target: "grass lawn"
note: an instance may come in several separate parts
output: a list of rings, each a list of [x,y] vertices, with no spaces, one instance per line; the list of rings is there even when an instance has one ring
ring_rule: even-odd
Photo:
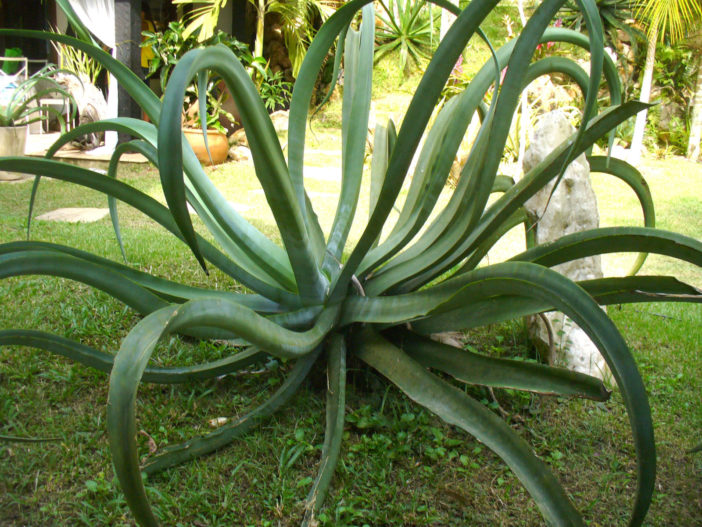
[[[327,526],[439,526],[534,526],[543,522],[533,501],[503,462],[475,440],[414,405],[394,387],[352,360],[347,399],[347,414],[340,463],[320,524]],[[47,439],[40,442],[0,442],[0,526],[48,525],[134,525],[112,470],[105,427],[107,376],[41,351],[17,347],[0,348],[0,435]],[[220,452],[149,477],[146,490],[163,525],[202,526],[227,525],[284,526],[300,524],[304,500],[316,473],[324,432],[326,373],[316,370],[286,409]],[[702,360],[702,305],[645,304],[609,307],[609,313],[629,343],[649,391],[658,448],[658,478],[647,526],[702,525],[702,454],[686,453],[699,442],[702,428]],[[465,391],[493,409],[506,412],[511,425],[553,469],[591,526],[623,525],[628,518],[635,486],[634,457],[627,418],[618,392],[606,403],[531,395],[518,392],[470,387]],[[138,403],[140,453],[146,454],[211,430],[225,419],[239,417],[263,402],[285,379],[291,364],[271,360],[237,374],[197,384],[141,386]],[[68,280],[26,275],[0,281],[0,328],[35,328],[57,333],[105,351],[114,351],[139,317],[108,295]],[[220,271],[204,276],[183,244],[138,213],[120,205],[122,234],[130,264],[157,275],[201,287],[237,289]],[[655,196],[659,226],[702,239],[702,166],[677,159],[646,162],[644,172]],[[339,168],[333,150],[339,150],[333,103],[309,138],[307,188],[324,227],[330,226],[339,185],[329,175]],[[226,164],[211,170],[211,178],[244,216],[274,240],[279,236],[250,165]],[[94,224],[33,223],[32,239],[72,245],[117,260],[121,258],[108,217]],[[465,345],[483,353],[536,360],[520,321],[482,329],[465,335]],[[632,193],[612,178],[594,176],[603,225],[639,224],[642,218]],[[26,232],[26,209],[32,182],[0,186],[0,242],[23,240]],[[106,207],[105,197],[64,182],[42,181],[35,214],[61,207]],[[172,337],[154,355],[154,363],[187,365],[223,357],[232,350],[219,343],[198,344]],[[660,258],[650,258],[642,273],[668,273],[702,287],[702,270]],[[130,166],[120,171],[119,178],[162,200],[156,170]],[[634,257],[614,255],[604,261],[610,273],[626,270]],[[379,116],[404,99],[402,93],[377,104]],[[357,216],[366,217],[368,204],[363,202]],[[357,225],[350,238],[360,235]]]

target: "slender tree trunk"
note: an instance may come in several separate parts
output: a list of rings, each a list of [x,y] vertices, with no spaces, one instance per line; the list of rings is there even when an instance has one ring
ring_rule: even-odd
[[[649,36],[645,67],[643,77],[640,98],[642,102],[648,103],[650,99],[656,48],[658,33],[658,27],[652,27]],[[631,145],[631,157],[630,161],[636,165],[640,160],[643,141],[647,118],[647,112],[645,109],[636,116],[635,127]]]
[[[521,96],[521,118],[519,124],[519,147],[517,163],[520,168],[522,168],[525,153],[528,133],[531,128],[531,115],[528,98],[528,87],[525,87]],[[518,10],[522,27],[523,30],[527,23],[527,21],[524,10],[523,0],[518,0]]]
[[[266,8],[266,0],[258,0],[257,5],[257,17],[256,34],[254,46],[254,58],[261,57],[263,56],[264,27]]]
[[[700,144],[702,137],[702,60],[698,59],[697,79],[696,84],[695,95],[693,100],[691,120],[691,126],[689,140],[687,150],[687,158],[692,161],[697,161],[700,156]]]

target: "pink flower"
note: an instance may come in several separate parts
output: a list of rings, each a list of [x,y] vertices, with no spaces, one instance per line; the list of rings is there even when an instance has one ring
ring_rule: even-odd
[[[463,57],[464,56],[460,55],[451,73],[452,76],[459,76],[462,74],[463,70],[462,69]]]

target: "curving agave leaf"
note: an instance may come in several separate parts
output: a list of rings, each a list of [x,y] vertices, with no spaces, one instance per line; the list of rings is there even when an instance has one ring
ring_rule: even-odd
[[[404,122],[398,133],[396,144],[389,162],[384,181],[371,217],[356,246],[351,253],[330,294],[330,298],[334,300],[343,295],[362,260],[379,235],[396,199],[410,164],[412,156],[418,145],[422,134],[427,125],[435,104],[439,97],[443,83],[448,77],[462,49],[497,2],[492,0],[471,3],[453,23],[431,61],[407,110],[407,114],[412,115],[414,119]]]
[[[390,333],[390,340],[408,355],[426,368],[433,368],[444,372],[465,383],[494,387],[516,389],[552,395],[581,397],[601,401],[608,400],[610,393],[600,379],[565,369],[506,359],[495,358],[446,345],[423,336],[405,330]]]
[[[245,434],[264,419],[272,414],[283,405],[295,394],[306,377],[320,354],[322,348],[318,349],[299,359],[281,386],[266,402],[236,421],[223,425],[215,431],[205,436],[192,439],[178,445],[171,445],[161,453],[148,459],[141,469],[147,474],[153,474],[184,462],[212,452],[225,446]],[[142,379],[146,380],[147,368]]]
[[[138,522],[143,525],[157,525],[146,496],[140,474],[136,443],[136,391],[149,359],[159,339],[166,334],[200,326],[228,328],[276,356],[285,357],[309,357],[329,329],[336,315],[335,310],[325,311],[319,318],[313,329],[302,333],[291,332],[261,317],[254,312],[235,303],[211,299],[189,301],[181,306],[169,306],[152,313],[137,324],[125,339],[116,357],[110,378],[110,388],[108,398],[108,428],[111,450],[116,473],[124,490],[127,501]]]
[[[650,188],[641,174],[637,169],[625,161],[613,158],[597,156],[592,156],[587,158],[590,165],[591,171],[609,174],[625,182],[635,193],[641,205],[642,209],[645,227],[655,228],[655,210]],[[644,264],[647,257],[647,253],[640,253],[629,272],[632,275],[636,274]]]
[[[645,248],[650,252],[673,257],[702,267],[702,243],[697,240],[676,233],[644,227],[609,227],[583,231],[564,236],[553,242],[535,247],[523,253],[512,258],[513,261],[529,261],[550,267],[554,265],[586,256],[616,252],[635,252]]]
[[[327,393],[326,426],[324,443],[322,449],[321,460],[319,470],[306,499],[306,511],[302,526],[314,523],[316,514],[321,508],[329,488],[339,457],[343,432],[346,400],[346,357],[347,351],[344,337],[340,334],[334,334],[329,340],[328,350],[329,356],[327,375],[328,384]]]
[[[258,295],[235,293],[225,291],[199,288],[185,285],[159,278],[152,275],[78,249],[51,243],[43,242],[30,241],[26,242],[12,242],[0,245],[0,255],[25,251],[53,251],[74,256],[86,261],[95,263],[117,271],[121,275],[151,291],[166,301],[182,303],[188,300],[197,298],[226,297],[250,308],[260,313],[276,313],[282,310],[281,306]]]
[[[117,178],[117,170],[122,155],[129,153],[140,153],[146,157],[150,154],[149,145],[146,141],[140,140],[132,140],[118,145],[111,156],[107,172],[107,177]],[[125,264],[129,264],[121,235],[121,230],[119,224],[119,217],[117,207],[117,200],[112,196],[108,196],[108,205],[110,216],[117,241]],[[28,217],[28,238],[29,236],[29,228],[30,220]],[[34,183],[38,183],[38,178],[36,178]],[[31,217],[31,203],[29,216]]]
[[[554,310],[555,306],[549,302],[514,295],[506,294],[475,302],[468,307],[450,310],[412,322],[412,329],[418,333],[428,335],[445,331],[466,330],[543,312]],[[600,305],[667,301],[688,302],[702,302],[702,293],[697,289],[669,277],[653,276],[636,276],[638,277],[609,278],[578,282]]]
[[[232,51],[224,46],[216,46],[203,53],[203,49],[195,49],[184,55],[173,70],[164,98],[163,122],[159,129],[159,168],[165,196],[177,224],[196,257],[200,253],[185,202],[185,191],[182,168],[181,106],[185,90],[193,76],[199,72],[212,68],[218,73],[228,86],[239,109],[247,134],[258,176],[287,250],[301,297],[307,303],[318,301],[323,295],[326,288],[325,279],[318,268],[310,250],[308,233],[301,211],[294,197],[294,192],[280,146],[275,131],[256,89],[246,71]]]
[[[369,4],[363,8],[363,15],[360,31],[349,29],[346,36],[345,51],[345,85],[349,85],[344,91],[342,111],[342,185],[336,213],[329,237],[322,267],[327,274],[334,276],[338,273],[339,265],[355,212],[360,190],[365,153],[371,98],[373,50],[375,31],[375,22],[373,4]]]
[[[44,350],[70,359],[74,361],[108,374],[110,373],[114,362],[114,355],[94,349],[82,344],[63,337],[36,330],[5,330],[0,332],[0,345],[13,345],[31,347]],[[220,360],[194,366],[182,367],[147,367],[142,377],[142,381],[150,383],[167,384],[183,383],[214,378],[234,372],[260,360],[267,355],[254,347]]]
[[[478,172],[482,164],[480,157],[484,154],[477,149],[482,148],[481,143],[477,142],[463,170],[464,174],[461,179],[447,206],[433,222],[422,237],[389,264],[384,271],[388,271],[422,255],[425,261],[430,257],[425,252],[431,248],[433,252],[442,255],[446,253],[446,249],[440,249],[444,243],[455,246],[457,240],[465,238],[469,231],[468,227],[470,218],[468,209],[462,205],[467,197],[473,193],[478,177],[474,172]],[[540,42],[545,42],[547,37],[589,48],[589,40],[575,32],[547,29]],[[475,77],[466,91],[486,92],[490,85],[492,68],[487,63]],[[605,73],[609,73],[607,77],[613,104],[617,104],[621,101],[620,88],[615,66],[610,61],[605,60]],[[512,40],[496,52],[496,59],[500,68],[505,66],[514,49],[516,41]],[[460,139],[450,149],[453,153],[458,147]],[[406,271],[396,273],[401,276],[406,276]],[[530,70],[533,74],[541,72],[537,69]],[[369,265],[361,267],[365,270],[373,267]]]
[[[125,184],[92,171],[53,161],[23,157],[15,158],[0,158],[0,169],[26,173],[39,173],[43,176],[69,181],[112,195],[146,214],[177,236],[182,237],[168,209],[149,196]],[[200,244],[208,260],[223,271],[242,283],[272,300],[290,304],[294,307],[300,301],[297,296],[269,284],[252,275],[226,257],[213,246],[203,239],[200,239]]]
[[[557,175],[564,159],[581,153],[599,137],[603,136],[607,131],[647,106],[643,104],[632,102],[605,111],[600,116],[589,123],[579,147],[575,152],[570,149],[575,137],[566,141],[488,208],[473,229],[464,233],[448,230],[446,236],[436,241],[431,247],[410,260],[400,258],[390,263],[369,280],[367,290],[372,294],[379,294],[385,291],[407,292],[420,287],[454,266],[473,251],[536,192]],[[458,272],[465,272],[472,268],[462,267]]]
[[[239,215],[215,187],[204,172],[201,165],[189,145],[185,148],[183,162],[186,176],[185,191],[188,200],[211,232],[233,261],[244,268],[248,272],[272,284],[288,290],[294,290],[295,286],[288,258],[281,249],[247,221]],[[82,125],[61,136],[47,151],[46,157],[51,158],[63,145],[84,134],[112,130],[138,137],[151,146],[143,145],[141,152],[157,167],[157,129],[153,124],[131,118],[115,118]],[[28,226],[28,236],[31,216],[40,176],[36,176],[30,200]]]
[[[542,461],[535,456],[528,445],[501,419],[461,391],[428,372],[420,365],[371,330],[365,330],[354,344],[358,356],[390,380],[414,401],[435,413],[449,423],[464,429],[500,455],[525,485],[546,518],[554,525],[583,525],[577,512],[559,484]]]
[[[85,283],[102,290],[133,308],[139,313],[146,314],[166,306],[166,302],[143,287],[114,271],[110,269],[89,261],[85,261],[70,255],[46,251],[20,251],[22,252],[7,253],[0,255],[0,278],[33,274],[41,274],[67,278]]]

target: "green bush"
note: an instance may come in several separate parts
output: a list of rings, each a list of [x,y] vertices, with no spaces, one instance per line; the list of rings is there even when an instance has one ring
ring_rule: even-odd
[[[256,76],[261,96],[269,111],[286,106],[290,99],[291,84],[283,79],[281,73],[272,73],[263,57],[254,58],[249,49],[248,45],[221,31],[215,33],[203,42],[198,41],[197,34],[186,34],[184,22],[174,21],[163,31],[156,32],[144,31],[142,47],[149,47],[153,51],[154,57],[149,66],[148,77],[158,77],[161,93],[165,92],[166,87],[174,68],[183,55],[191,50],[209,46],[222,45],[231,50],[252,75]],[[206,84],[208,125],[215,125],[221,113],[231,121],[235,118],[222,109],[224,95],[219,87],[219,78],[215,75],[208,75]],[[183,104],[185,114],[194,112],[197,104],[199,87],[196,82],[189,85]]]
[[[686,153],[689,137],[690,106],[694,95],[696,72],[694,53],[687,45],[670,46],[661,44],[657,48],[653,79],[654,85],[659,91],[658,100],[659,104],[651,109],[647,126],[647,135],[653,143],[651,146],[662,149],[667,153],[682,155]]]
[[[581,516],[553,474],[506,422],[460,388],[465,383],[605,401],[610,394],[600,380],[571,371],[454,348],[430,339],[437,332],[459,331],[556,309],[564,312],[588,334],[611,368],[629,417],[636,454],[637,488],[630,525],[642,525],[653,495],[656,463],[652,419],[643,382],[625,341],[600,305],[663,300],[700,302],[701,292],[672,278],[660,276],[624,276],[574,283],[549,267],[590,255],[626,251],[659,253],[702,265],[701,242],[652,228],[650,193],[639,172],[622,161],[590,157],[596,169],[624,180],[635,190],[646,213],[647,227],[604,228],[568,235],[548,245],[533,247],[502,263],[480,266],[483,256],[511,227],[528,222],[521,205],[553,179],[559,180],[565,165],[646,105],[635,102],[620,103],[615,66],[605,60],[602,34],[593,0],[580,1],[590,30],[588,38],[566,29],[547,29],[564,0],[546,0],[539,5],[520,37],[502,46],[462,91],[434,114],[445,83],[467,43],[499,0],[472,1],[458,18],[430,61],[399,129],[390,121],[376,127],[370,173],[370,213],[359,241],[344,253],[360,194],[364,166],[373,66],[374,12],[367,0],[353,0],[339,9],[320,30],[307,53],[290,102],[287,161],[263,103],[245,68],[226,46],[192,50],[178,60],[161,102],[130,70],[100,50],[73,39],[26,32],[0,32],[56,39],[76,46],[101,61],[140,104],[152,122],[123,118],[85,125],[64,134],[50,152],[85,131],[119,129],[136,137],[116,150],[108,176],[46,159],[1,158],[0,169],[39,174],[94,188],[135,207],[185,242],[204,270],[214,265],[251,293],[211,290],[176,283],[70,247],[26,240],[0,245],[0,277],[42,273],[69,278],[106,291],[142,315],[114,356],[59,336],[32,330],[1,330],[0,344],[35,346],[110,373],[107,427],[115,471],[133,515],[141,526],[158,524],[144,488],[142,473],[152,474],[222,448],[289,401],[306,377],[327,368],[327,424],[319,471],[308,495],[304,524],[313,524],[332,480],[345,428],[347,360],[350,355],[379,372],[412,400],[473,435],[503,459],[532,496],[550,525],[583,525]],[[138,384],[191,382],[227,374],[268,356],[296,362],[285,380],[265,404],[207,434],[157,452],[141,464],[137,446],[136,405]],[[186,88],[199,73],[214,71],[227,83],[240,109],[258,176],[283,241],[279,247],[239,215],[214,187],[182,137],[180,116]],[[517,183],[496,175],[522,88],[530,77],[555,70],[571,73],[586,94],[583,127]],[[339,36],[345,52],[342,135],[343,176],[337,211],[329,235],[324,235],[303,185],[305,136],[314,84],[331,46]],[[237,342],[239,351],[223,359],[187,368],[148,366],[158,342],[169,334]],[[111,177],[121,153],[138,150],[158,166],[167,206]],[[431,216],[471,116],[481,109],[482,127],[450,199]],[[591,78],[562,57],[529,64],[538,43],[565,41],[591,50]],[[615,105],[597,114],[596,98],[603,70]],[[195,233],[187,203],[200,217],[214,244]],[[421,142],[421,147],[404,202],[395,204]],[[488,106],[481,104],[494,83],[499,86]],[[399,218],[381,233],[396,206]],[[360,29],[351,26],[362,8]],[[280,458],[302,455],[297,450]]]

